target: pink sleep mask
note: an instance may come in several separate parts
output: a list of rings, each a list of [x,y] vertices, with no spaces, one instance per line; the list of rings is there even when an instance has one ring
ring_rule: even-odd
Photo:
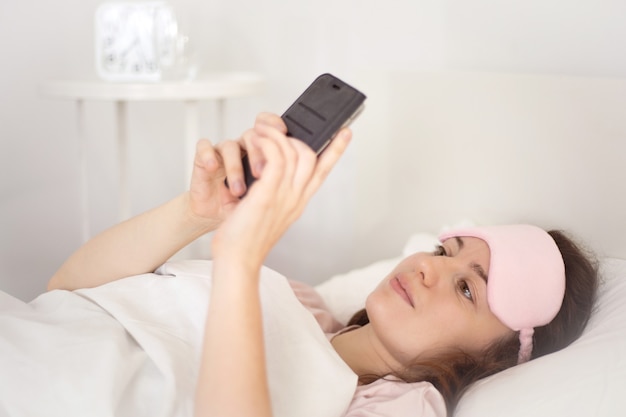
[[[527,361],[530,357],[532,350],[532,337],[535,327],[546,325],[556,316],[561,307],[565,290],[565,269],[561,253],[551,236],[541,228],[530,225],[505,225],[456,229],[442,233],[439,237],[441,242],[454,237],[473,237],[480,238],[488,244],[490,251],[490,260],[487,289],[487,299],[490,309],[499,320],[514,331],[520,331],[520,342],[519,363]]]

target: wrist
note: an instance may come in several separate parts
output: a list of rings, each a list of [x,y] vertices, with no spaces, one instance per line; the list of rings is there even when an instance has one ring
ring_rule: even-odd
[[[227,269],[248,274],[257,273],[262,267],[267,255],[266,251],[253,244],[247,244],[246,236],[226,234],[223,229],[219,229],[212,237],[211,246],[211,251],[213,262],[222,269]]]
[[[220,282],[228,282],[227,285],[233,288],[237,288],[241,285],[257,284],[260,276],[261,265],[250,262],[244,259],[232,257],[219,257],[219,256],[213,259],[213,274],[212,276],[214,285],[219,285]]]
[[[219,226],[220,222],[219,220],[213,218],[209,218],[198,215],[192,208],[190,192],[186,190],[181,196],[182,202],[184,206],[184,217],[186,222],[192,227],[200,231],[204,234],[210,232],[214,230]]]

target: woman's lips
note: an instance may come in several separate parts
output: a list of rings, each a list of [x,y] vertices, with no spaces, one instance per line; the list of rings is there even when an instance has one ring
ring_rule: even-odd
[[[414,306],[411,298],[405,288],[402,284],[398,277],[393,277],[390,282],[390,284],[393,290],[401,296],[407,303],[413,307]]]

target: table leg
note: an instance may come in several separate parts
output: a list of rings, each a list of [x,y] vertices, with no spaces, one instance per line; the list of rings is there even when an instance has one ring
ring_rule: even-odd
[[[79,144],[78,148],[79,150],[80,189],[81,193],[80,209],[81,215],[81,230],[83,243],[88,241],[90,237],[89,195],[88,184],[87,150],[88,148],[87,140],[84,128],[84,104],[83,100],[79,99],[76,102],[76,127]]]
[[[215,127],[215,136],[216,134],[215,142],[220,141],[226,139],[223,137],[224,133],[224,118],[225,110],[224,112],[225,103],[225,99],[217,99],[216,102]]]
[[[190,182],[194,160],[196,143],[200,139],[198,126],[199,122],[199,112],[198,101],[194,100],[189,100],[185,102],[185,165],[184,190],[188,189]],[[223,140],[224,112],[224,99],[216,99],[215,129],[214,131],[216,136],[213,141],[213,143]]]
[[[199,132],[198,126],[199,118],[198,101],[194,100],[185,101],[185,162],[184,167],[185,171],[184,180],[184,186],[183,190],[187,190],[189,188],[194,161],[196,143],[199,139]]]
[[[127,121],[126,102],[121,100],[115,102],[117,123],[118,158],[119,168],[118,166],[119,179],[119,213],[120,221],[130,218],[131,211],[130,206],[130,195],[128,181],[127,134]]]
[[[198,101],[194,100],[185,101],[185,170],[186,168],[184,190],[188,189],[190,182],[191,174],[193,167],[196,143],[200,139],[198,126],[199,122],[199,112]],[[216,99],[215,132],[216,138],[212,141],[215,143],[223,139],[224,111],[224,99]]]
[[[198,126],[199,120],[199,105],[197,100],[188,100],[184,102],[185,134],[185,159],[184,168],[185,170],[183,190],[188,190],[190,186],[192,170],[193,170],[196,144],[199,139],[199,130]],[[182,252],[183,259],[201,259],[209,257],[205,249],[209,245],[204,237],[200,237],[185,248]]]

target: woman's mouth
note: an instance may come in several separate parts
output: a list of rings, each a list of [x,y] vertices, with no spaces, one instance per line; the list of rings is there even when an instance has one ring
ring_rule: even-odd
[[[396,276],[391,279],[390,284],[393,290],[401,296],[407,303],[413,307],[414,305],[412,300],[405,288],[402,284],[398,277]]]

